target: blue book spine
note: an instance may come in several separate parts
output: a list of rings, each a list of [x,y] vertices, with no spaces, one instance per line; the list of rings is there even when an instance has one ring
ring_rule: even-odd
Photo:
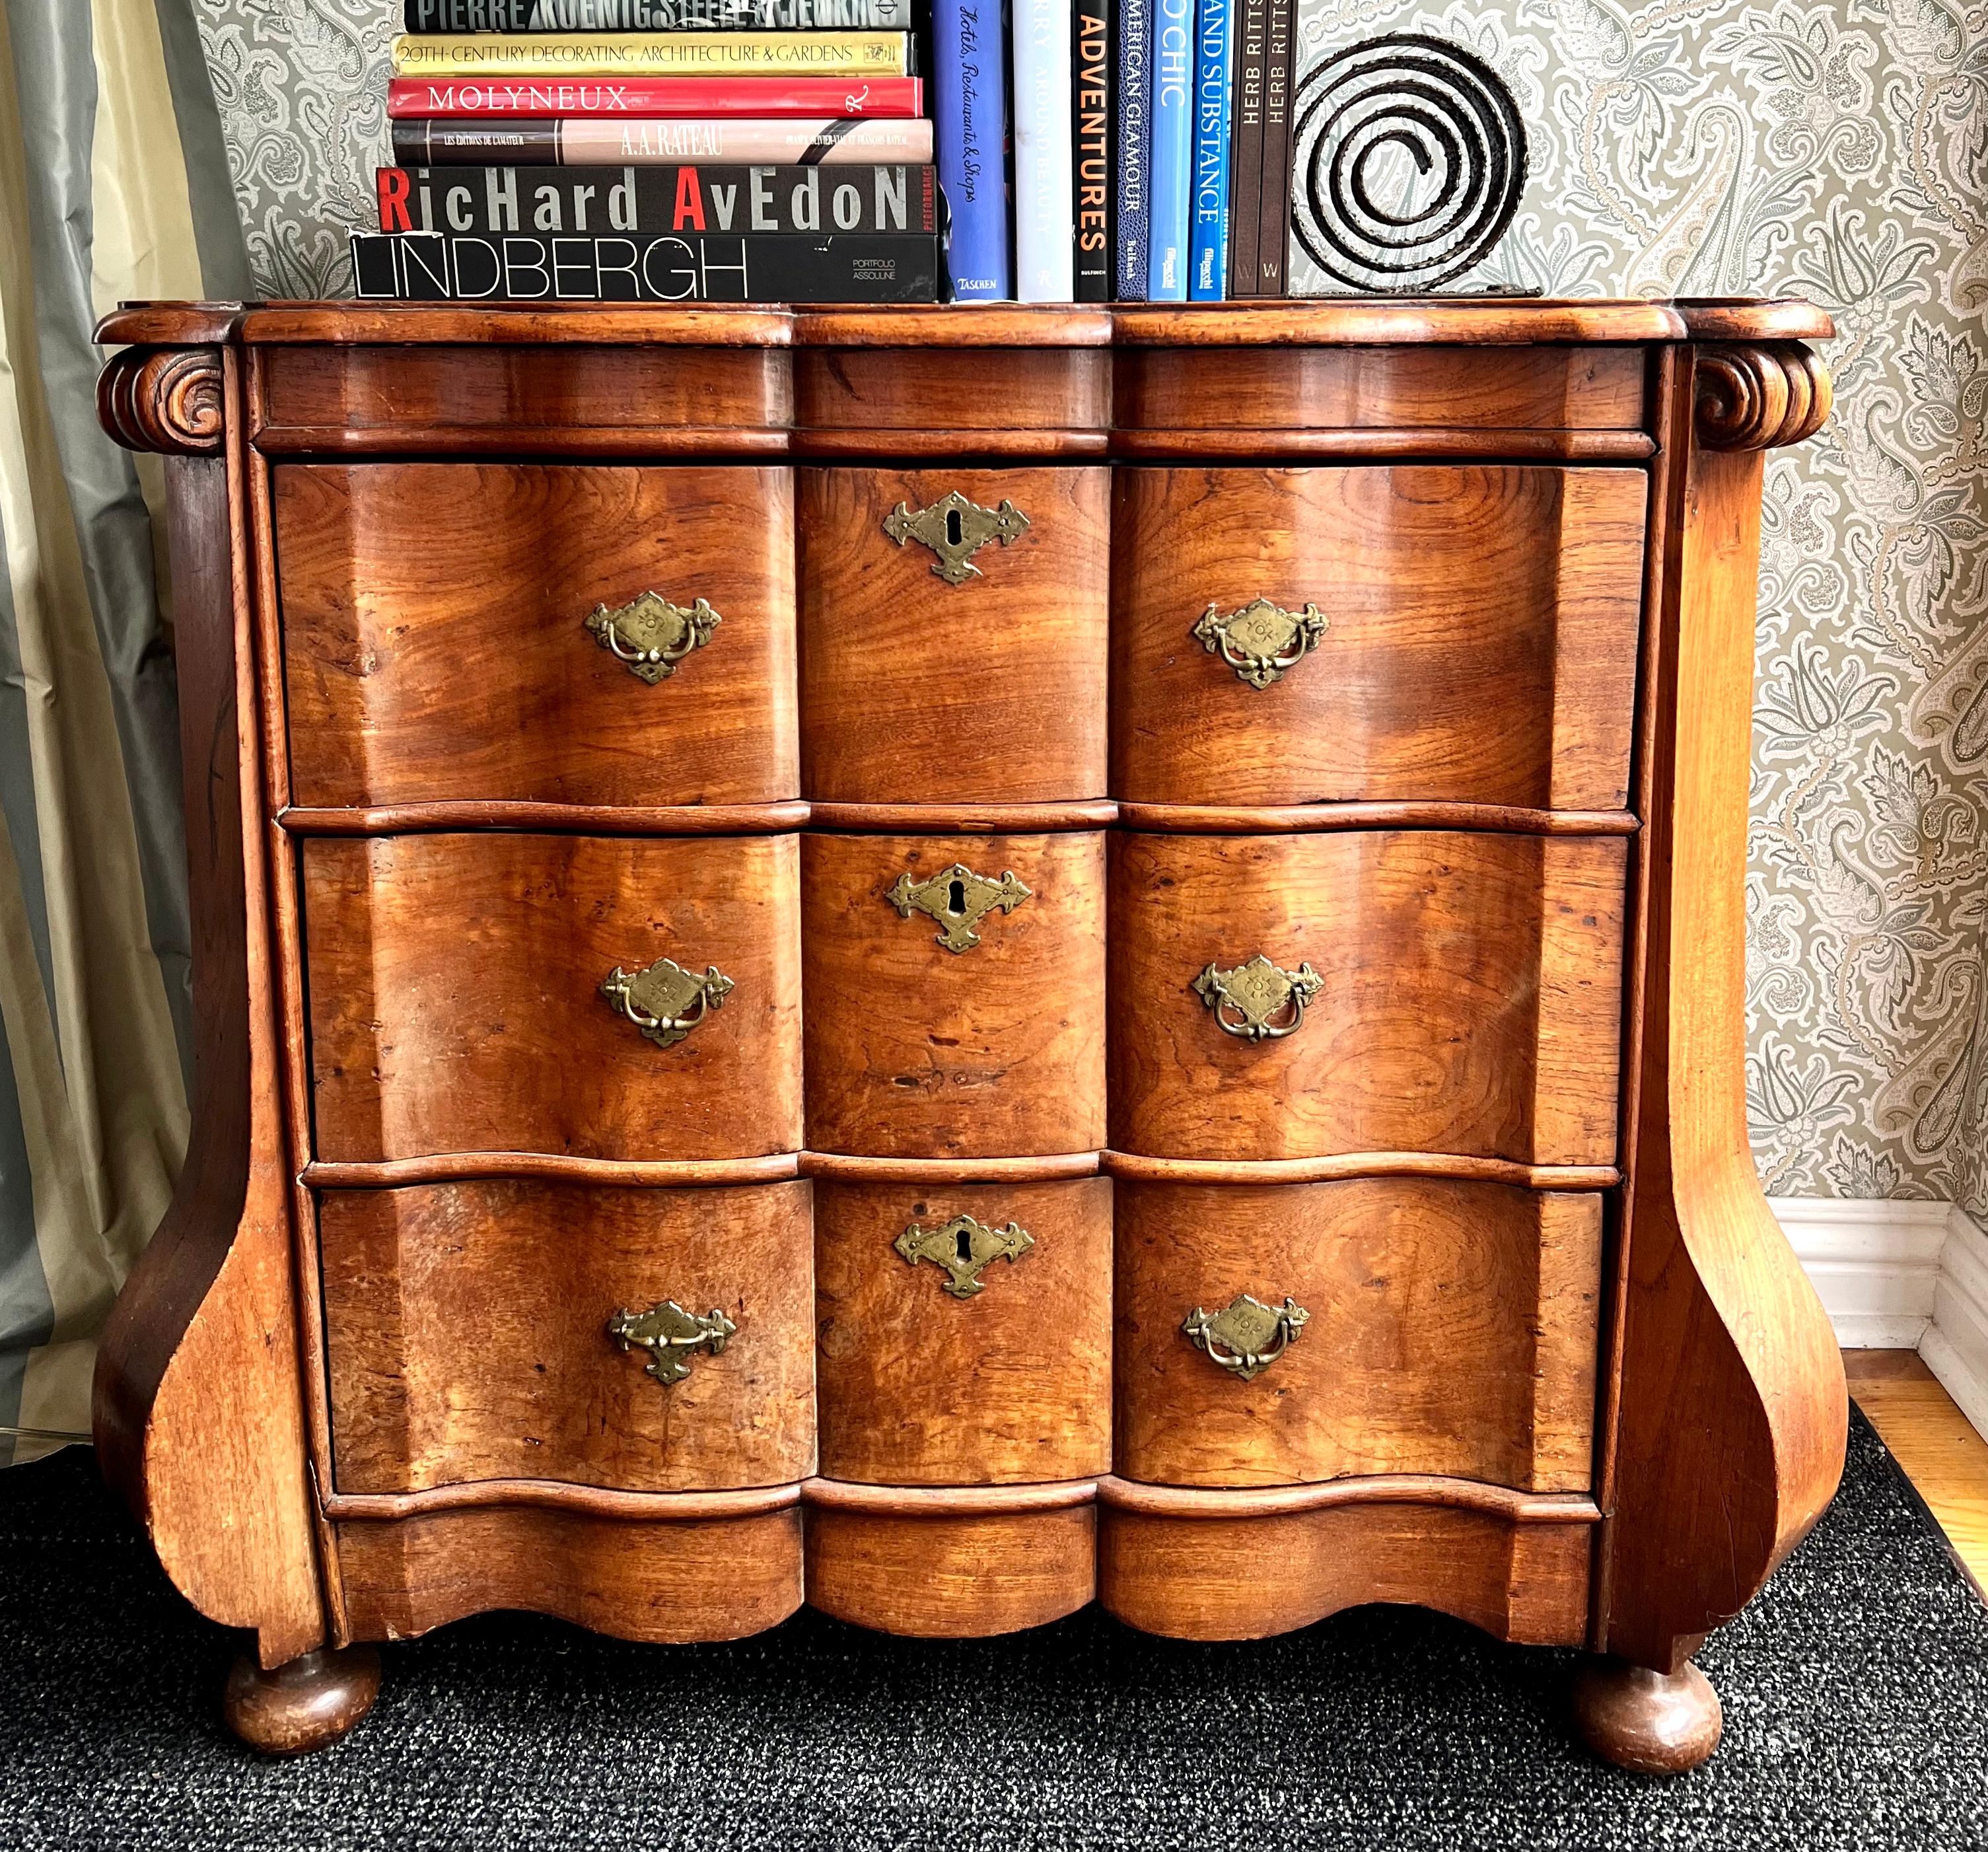
[[[1016,293],[1020,301],[1065,302],[1073,300],[1075,214],[1072,123],[1073,64],[1072,0],[1012,0]]]
[[[1004,37],[1000,0],[933,0],[935,151],[948,226],[945,248],[952,300],[965,302],[1010,299],[1013,294],[1009,233],[1005,153],[1006,103]]]
[[[1151,66],[1149,61],[1154,0],[1120,0],[1116,103],[1117,163],[1116,299],[1129,302],[1147,300],[1149,255]]]
[[[1233,56],[1233,9],[1230,0],[1199,0],[1189,278],[1189,299],[1198,301],[1222,301],[1229,296],[1229,150]]]
[[[1188,299],[1188,242],[1193,154],[1195,0],[1155,0],[1151,92],[1149,230],[1148,300],[1183,301]]]

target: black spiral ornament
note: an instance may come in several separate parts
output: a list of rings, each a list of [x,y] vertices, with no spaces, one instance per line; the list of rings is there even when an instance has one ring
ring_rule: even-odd
[[[1527,160],[1524,128],[1509,90],[1489,66],[1458,46],[1430,36],[1395,33],[1351,46],[1315,66],[1300,83],[1295,96],[1293,204],[1295,231],[1303,249],[1332,280],[1357,290],[1416,294],[1435,289],[1479,262],[1508,228],[1523,189]]]

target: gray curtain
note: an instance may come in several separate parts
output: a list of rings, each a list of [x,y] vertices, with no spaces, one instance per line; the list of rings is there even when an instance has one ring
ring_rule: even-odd
[[[171,620],[154,589],[160,482],[154,459],[134,459],[101,434],[95,417],[93,323],[115,301],[137,296],[240,298],[248,292],[245,249],[191,0],[7,0],[0,18],[0,529],[6,569],[0,589],[0,1465],[86,1436],[95,1335],[125,1273],[164,1211],[185,1148],[189,951]]]

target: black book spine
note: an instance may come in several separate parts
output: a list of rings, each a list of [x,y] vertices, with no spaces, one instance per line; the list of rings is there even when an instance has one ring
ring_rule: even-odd
[[[391,146],[395,164],[402,168],[447,164],[557,164],[560,158],[559,128],[556,120],[537,119],[400,118],[391,122]]]
[[[1112,0],[1073,0],[1074,52],[1073,180],[1075,197],[1073,290],[1075,300],[1109,302],[1114,295],[1115,248],[1112,231],[1117,169],[1113,157],[1113,53],[1115,36]]]
[[[442,302],[600,301],[634,303],[679,302],[876,303],[937,301],[939,281],[938,240],[932,235],[804,236],[688,235],[587,237],[540,235],[359,234],[351,237],[355,292],[361,299]]]
[[[820,235],[935,233],[938,228],[935,169],[911,164],[850,164],[832,167],[713,163],[593,167],[497,166],[380,168],[376,173],[380,231],[475,235],[651,235],[690,231]]]
[[[1257,294],[1260,211],[1263,181],[1263,99],[1267,25],[1267,0],[1238,0],[1230,157],[1231,189],[1229,280],[1231,297],[1244,299]]]
[[[1294,0],[1266,0],[1265,62],[1261,177],[1255,296],[1276,298],[1287,294],[1286,261],[1290,212],[1292,134],[1291,107],[1294,59]]]

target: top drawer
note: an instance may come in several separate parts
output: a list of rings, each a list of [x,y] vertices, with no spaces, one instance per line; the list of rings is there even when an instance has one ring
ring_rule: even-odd
[[[293,804],[306,807],[383,806],[472,799],[627,806],[761,803],[798,796],[790,475],[784,468],[588,468],[452,464],[284,465],[273,473]]]
[[[1334,802],[1441,802],[1588,812],[1626,806],[1638,657],[1647,480],[1641,470],[1502,465],[1370,466],[1306,469],[1126,468],[1117,471],[1113,620],[1113,795],[1128,804],[1281,807]]]

